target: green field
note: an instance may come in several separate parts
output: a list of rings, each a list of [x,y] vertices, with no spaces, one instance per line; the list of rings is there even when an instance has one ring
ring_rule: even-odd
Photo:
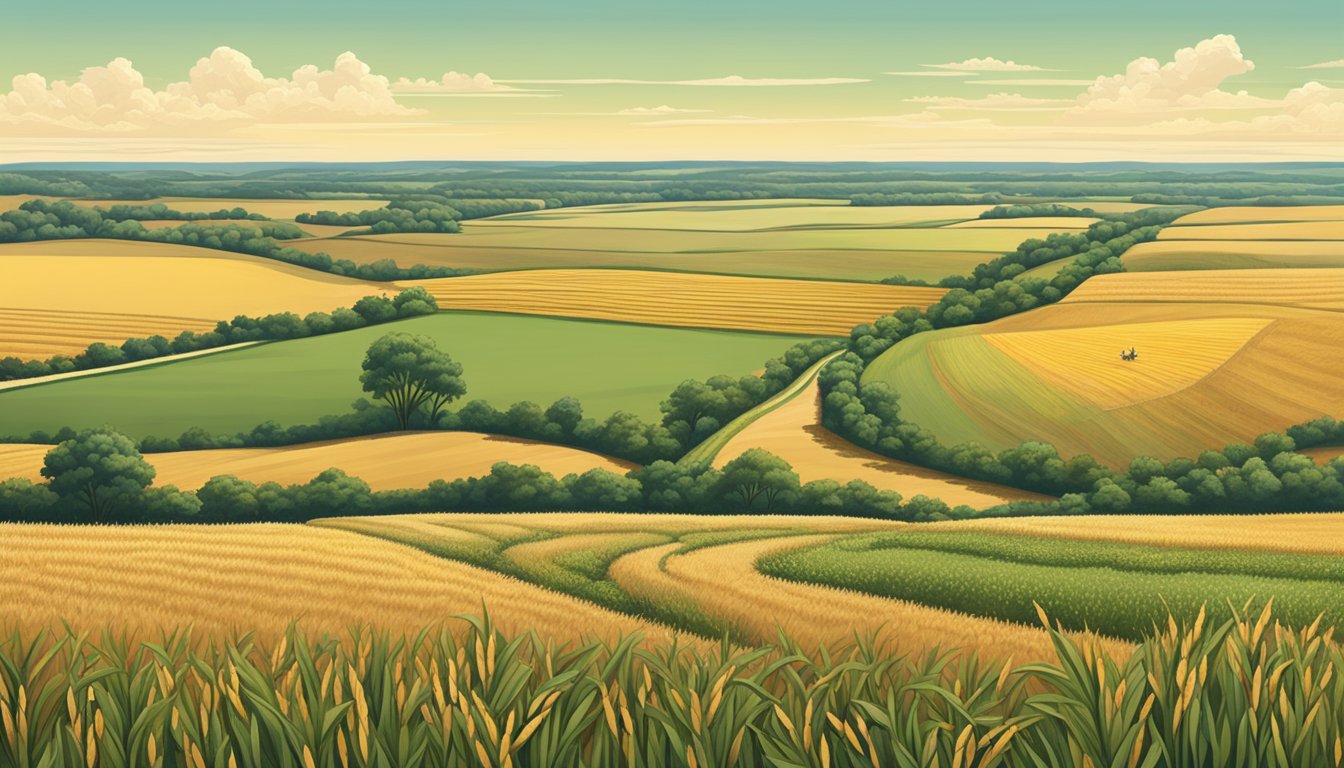
[[[419,263],[482,271],[568,267],[647,268],[724,274],[852,280],[879,280],[897,275],[933,282],[952,274],[960,274],[1031,237],[1042,237],[1060,230],[1057,218],[1035,226],[1030,219],[976,222],[979,215],[993,205],[907,206],[852,206],[833,200],[774,200],[727,203],[672,204],[662,203],[574,207],[513,214],[466,222],[460,234],[397,234],[322,238],[293,244],[298,248],[364,263],[389,258],[404,266]],[[985,227],[950,227],[961,222],[986,223]],[[1080,219],[1063,222],[1076,228]]]
[[[1116,542],[1089,542],[1016,534],[972,533],[945,529],[859,535],[769,557],[760,562],[761,571],[776,577],[855,590],[988,617],[1033,624],[1037,619],[1037,605],[1070,629],[1089,628],[1110,636],[1137,640],[1165,623],[1168,612],[1189,621],[1204,607],[1216,621],[1231,617],[1232,610],[1273,598],[1279,617],[1291,625],[1307,625],[1324,613],[1324,626],[1338,625],[1344,614],[1344,573],[1336,556],[1159,547]]]
[[[778,355],[802,337],[753,333],[673,329],[622,324],[481,313],[453,312],[336,334],[270,344],[168,364],[30,387],[0,394],[0,433],[21,435],[35,430],[112,425],[131,436],[174,436],[193,426],[219,433],[247,430],[270,419],[284,425],[311,423],[325,415],[345,413],[361,394],[358,376],[367,345],[385,333],[404,331],[430,336],[464,366],[469,399],[482,399],[502,408],[522,399],[546,405],[563,396],[574,396],[582,402],[588,415],[600,418],[620,409],[655,419],[661,399],[683,380],[724,373],[742,375],[760,368],[766,359]]]

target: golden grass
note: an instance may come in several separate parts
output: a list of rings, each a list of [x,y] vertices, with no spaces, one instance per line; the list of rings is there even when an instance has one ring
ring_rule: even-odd
[[[1063,300],[1064,304],[1088,302],[1175,303],[1265,304],[1327,309],[1344,309],[1344,268],[1324,268],[1311,270],[1289,269],[1233,270],[1209,270],[1175,276],[1159,272],[1100,275],[1089,279]]]
[[[1059,330],[1025,331],[983,334],[983,339],[1056,388],[1103,409],[1108,410],[1171,394],[1190,386],[1218,368],[1272,321],[1266,318],[1238,317],[1199,320],[1105,325]],[[1138,361],[1121,360],[1121,351],[1132,347],[1140,351]]]
[[[957,229],[1020,229],[1025,228],[1032,229],[1049,228],[1063,230],[1082,230],[1101,220],[1089,217],[1053,217],[1043,216],[1005,219],[975,219],[946,225],[946,228]]]
[[[517,544],[504,550],[505,557],[533,576],[543,579],[548,575],[567,570],[557,561],[563,557],[588,552],[628,551],[637,550],[670,542],[667,534],[639,530],[593,533],[579,533]]]
[[[754,566],[760,558],[785,549],[825,543],[830,535],[755,540],[701,548],[679,556],[677,543],[640,550],[617,559],[610,568],[610,577],[628,593],[654,601],[691,603],[711,618],[730,623],[755,642],[772,642],[782,630],[809,651],[819,646],[852,640],[855,635],[872,636],[898,654],[921,654],[936,648],[956,647],[1016,661],[1053,659],[1049,640],[1043,630],[825,586],[788,582],[764,576]],[[1123,642],[1102,641],[1115,650],[1125,649]]]
[[[1344,555],[1344,513],[1304,513],[1298,514],[1235,515],[1087,516],[1012,518],[945,522],[930,524],[934,528],[964,532],[997,532],[1093,541],[1112,541],[1170,547],[1247,550],[1309,554]]]
[[[854,325],[873,320],[902,306],[929,306],[942,296],[946,289],[869,284],[740,277],[627,270],[530,270],[416,282],[432,292],[442,308],[563,316],[678,326],[845,336]]]
[[[301,314],[348,306],[363,296],[388,292],[387,286],[324,273],[268,259],[189,246],[114,240],[89,239],[0,244],[0,304],[10,316],[0,330],[0,355],[37,356],[78,351],[93,341],[117,342],[158,333],[171,337],[184,330],[206,330],[238,314],[259,315],[289,310]]]
[[[763,448],[790,463],[802,482],[830,478],[843,483],[853,480],[863,480],[880,489],[896,491],[907,499],[919,494],[940,499],[953,506],[965,504],[977,508],[984,508],[1015,500],[1047,498],[1039,495],[1004,486],[968,480],[885,457],[849,443],[821,426],[820,411],[821,397],[816,381],[793,399],[755,421],[730,439],[715,457],[714,464],[720,467],[751,448]]]
[[[17,195],[0,195],[0,213],[17,209],[24,203],[30,200],[37,199],[52,200],[55,199],[38,195],[19,194]]]
[[[80,205],[108,208],[115,205],[151,205],[161,202],[170,209],[186,213],[207,213],[238,208],[274,219],[292,219],[301,213],[314,213],[320,211],[331,211],[339,213],[354,212],[382,208],[387,204],[387,200],[339,199],[264,199],[164,197],[141,201],[113,200],[70,200]]]
[[[156,334],[171,336],[186,330],[201,332],[213,329],[218,319],[164,315],[131,314],[55,309],[19,308],[0,307],[0,357],[13,356],[23,359],[44,358],[60,354],[71,355],[81,352],[93,341],[119,343],[129,338],[150,336]],[[0,264],[0,274],[9,271]]]
[[[1299,452],[1310,457],[1318,463],[1323,464],[1340,456],[1344,455],[1344,446],[1323,446],[1314,448],[1300,450]]]
[[[1335,220],[1344,220],[1344,205],[1320,205],[1318,206],[1235,206],[1212,208],[1185,215],[1173,223],[1177,225],[1212,224],[1229,224],[1255,222],[1301,222]]]
[[[213,476],[229,474],[257,483],[272,481],[284,484],[304,483],[333,466],[364,480],[375,490],[422,488],[434,480],[449,480],[487,475],[495,463],[533,464],[558,477],[599,468],[623,474],[634,468],[634,464],[583,450],[529,440],[470,432],[427,432],[376,436],[276,448],[220,449],[149,454],[145,456],[158,472],[155,483],[196,489]],[[20,476],[36,479],[48,446],[0,445],[0,477]]]
[[[1236,269],[1285,267],[1312,268],[1344,266],[1344,241],[1282,241],[1260,240],[1205,241],[1168,240],[1141,243],[1131,248],[1123,255],[1122,260],[1129,271],[1154,271],[1196,269]]]
[[[664,628],[477,568],[427,555],[408,547],[351,533],[312,526],[269,524],[218,526],[65,526],[0,524],[0,583],[5,584],[5,599],[0,602],[0,625],[35,630],[69,622],[76,631],[98,632],[105,627],[122,628],[152,640],[161,631],[192,625],[198,636],[255,631],[265,638],[275,638],[293,622],[310,632],[341,632],[350,627],[370,623],[396,631],[414,632],[426,626],[453,626],[456,613],[479,613],[484,603],[495,621],[512,633],[533,630],[567,643],[589,636],[610,639],[639,630],[653,640],[671,636]]]
[[[1329,221],[1284,221],[1264,223],[1232,224],[1212,224],[1193,226],[1168,226],[1158,234],[1158,240],[1339,240],[1344,238],[1344,220]]]
[[[921,223],[973,219],[994,206],[986,205],[912,206],[865,206],[794,204],[782,201],[755,201],[756,205],[721,206],[715,203],[670,208],[660,204],[614,210],[606,206],[564,208],[507,215],[471,221],[471,227],[524,225],[562,228],[598,228],[740,232],[779,229],[790,229],[900,226]]]

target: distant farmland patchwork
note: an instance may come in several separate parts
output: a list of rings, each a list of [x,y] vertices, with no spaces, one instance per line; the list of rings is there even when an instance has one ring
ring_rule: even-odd
[[[1344,267],[1344,206],[1284,206],[1280,207],[1229,207],[1208,209],[1184,216],[1162,232],[1157,241],[1138,245],[1123,257],[1129,271],[1154,271],[1204,269],[1301,268]]]

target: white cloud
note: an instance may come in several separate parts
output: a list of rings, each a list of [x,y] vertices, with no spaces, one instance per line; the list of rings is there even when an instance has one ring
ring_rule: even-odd
[[[898,76],[921,77],[962,77],[973,76],[975,73],[969,73],[953,71],[937,70],[926,70],[922,71],[899,71],[883,72],[887,75]]]
[[[1190,47],[1178,50],[1171,61],[1164,63],[1148,56],[1131,61],[1123,74],[1098,77],[1086,91],[1078,97],[1078,107],[1085,112],[1159,112],[1174,109],[1198,110],[1213,109],[1254,109],[1274,106],[1274,101],[1252,96],[1245,91],[1229,92],[1219,88],[1226,79],[1253,71],[1255,64],[1243,55],[1234,36],[1218,35]]]
[[[127,58],[116,58],[107,65],[85,68],[76,81],[49,80],[35,72],[13,78],[11,91],[0,94],[0,125],[14,132],[18,129],[56,128],[72,131],[110,131],[129,132],[180,128],[207,123],[303,122],[400,117],[418,113],[397,103],[385,77],[372,74],[370,68],[349,51],[338,56],[330,70],[306,64],[287,78],[267,78],[244,53],[222,46],[195,63],[185,81],[173,82],[159,92],[146,86],[143,76]]]
[[[677,108],[664,104],[654,107],[634,107],[618,111],[614,114],[625,116],[661,116],[674,114],[697,113],[703,113],[711,110],[702,109],[693,109]]]
[[[907,102],[924,105],[931,109],[943,108],[948,109],[997,111],[1030,111],[1057,110],[1073,103],[1073,99],[1057,99],[1029,97],[1014,93],[998,93],[982,97],[972,98],[941,96],[923,96],[906,99]]]
[[[973,79],[964,81],[969,84],[987,86],[1083,86],[1090,85],[1095,81],[1088,79],[1078,79],[1023,78],[1019,79]]]
[[[738,75],[730,75],[725,77],[689,80],[654,80],[603,78],[579,79],[513,80],[496,81],[511,84],[536,85],[665,85],[719,87],[759,87],[814,86],[848,84],[871,82],[867,79],[834,77],[830,78],[749,78]]]
[[[990,57],[966,59],[960,62],[953,62],[941,64],[925,64],[921,66],[939,70],[950,70],[960,72],[1013,72],[1050,71],[1038,66],[1018,63],[1012,60],[1005,61]]]
[[[395,93],[453,95],[469,96],[503,95],[508,96],[537,95],[537,92],[513,87],[497,82],[484,73],[469,74],[449,71],[436,80],[425,78],[410,79],[402,77],[392,83],[391,90]]]
[[[1339,59],[1337,60],[1322,62],[1301,67],[1301,69],[1327,69],[1344,68],[1344,59]]]

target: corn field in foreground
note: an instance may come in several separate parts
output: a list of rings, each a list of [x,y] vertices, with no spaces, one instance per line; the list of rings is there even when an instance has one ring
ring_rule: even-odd
[[[248,768],[343,766],[1191,766],[1334,766],[1344,757],[1344,654],[1327,627],[1292,630],[1279,625],[1268,610],[1212,627],[1201,616],[1187,627],[1173,623],[1126,658],[1108,658],[1094,641],[1052,633],[1057,656],[1053,662],[1014,667],[984,662],[961,653],[894,659],[863,643],[805,657],[785,638],[773,647],[696,652],[671,645],[652,649],[636,641],[558,648],[534,634],[504,637],[485,619],[471,619],[462,634],[394,636],[362,630],[338,637],[307,637],[293,630],[269,648],[246,638],[224,643],[198,643],[185,632],[133,647],[119,638],[50,634],[0,639],[0,766],[210,766]]]

